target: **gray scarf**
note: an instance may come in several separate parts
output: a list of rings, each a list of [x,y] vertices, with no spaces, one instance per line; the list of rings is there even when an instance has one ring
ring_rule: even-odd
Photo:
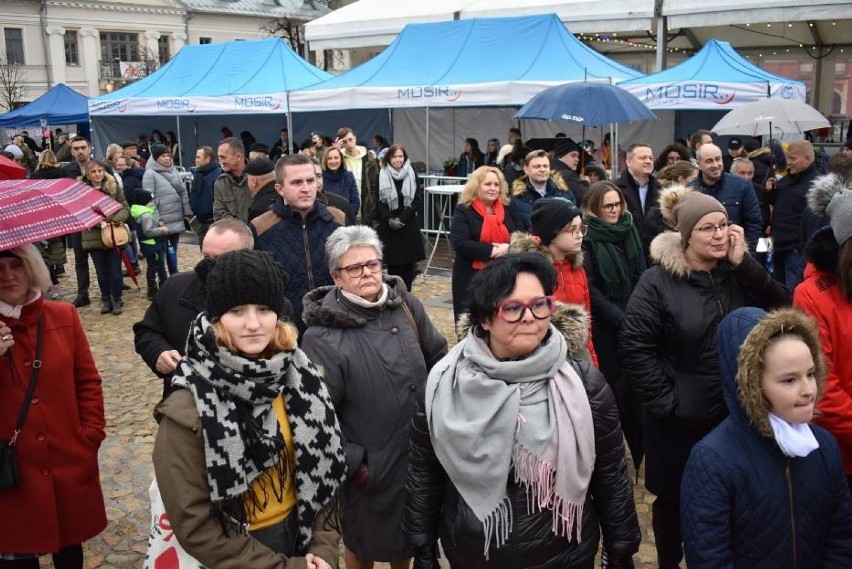
[[[401,168],[397,170],[388,165],[381,169],[379,179],[379,200],[387,205],[389,210],[392,212],[396,211],[399,207],[397,190],[394,181],[398,181],[402,180],[401,192],[403,197],[403,203],[404,207],[410,207],[415,195],[416,189],[416,175],[410,165],[410,161],[406,161]]]
[[[486,558],[491,539],[495,537],[497,548],[506,543],[512,530],[512,511],[505,492],[511,468],[517,481],[526,487],[530,512],[547,508],[553,511],[552,531],[570,540],[576,531],[577,542],[581,541],[583,509],[595,461],[595,438],[591,408],[581,379],[568,361],[566,340],[552,324],[549,338],[523,360],[502,361],[495,358],[484,340],[471,333],[451,350],[431,371],[426,386],[426,413],[435,454],[460,494],[484,527]]]

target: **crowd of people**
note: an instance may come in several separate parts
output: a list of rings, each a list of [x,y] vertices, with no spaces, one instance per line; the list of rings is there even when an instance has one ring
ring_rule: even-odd
[[[425,190],[404,146],[375,136],[368,147],[346,126],[331,140],[319,131],[297,149],[285,128],[271,147],[224,127],[219,145],[198,148],[192,175],[181,175],[181,149],[171,131],[107,146],[103,159],[92,158],[90,142],[79,135],[67,141],[68,161],[48,148],[33,156],[32,177],[72,177],[115,199],[122,207],[100,226],[67,239],[76,259],[77,295],[72,303],[55,302],[64,262],[63,239],[0,251],[0,431],[0,512],[0,568],[38,568],[38,554],[52,554],[56,569],[81,569],[82,543],[105,529],[106,515],[96,460],[105,425],[101,380],[76,310],[90,304],[88,259],[95,265],[102,314],[122,314],[122,259],[144,266],[150,304],[133,329],[135,350],[164,386],[162,400],[152,403],[158,426],[152,465],[178,547],[209,568],[337,568],[341,539],[346,568],[434,568],[442,555],[454,568],[550,568],[631,567],[641,539],[633,491],[641,464],[649,493],[658,568],[715,567],[852,567],[852,358],[845,350],[852,319],[852,142],[822,167],[806,140],[763,147],[757,140],[732,137],[724,154],[708,130],[656,152],[647,142],[630,144],[617,177],[608,176],[616,148],[559,137],[550,148],[525,148],[518,129],[509,129],[508,145],[466,139],[459,166],[467,178],[451,222],[454,339],[441,335],[412,289],[424,250],[420,228]],[[191,271],[179,272],[179,236],[190,228],[198,234],[203,260]],[[105,244],[101,231],[128,223],[134,238],[125,247]]]

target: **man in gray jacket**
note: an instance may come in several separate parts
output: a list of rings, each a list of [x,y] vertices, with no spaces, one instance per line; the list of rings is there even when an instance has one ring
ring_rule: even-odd
[[[249,218],[249,210],[252,200],[252,196],[247,186],[247,181],[245,173],[245,149],[241,140],[235,137],[229,137],[221,141],[217,151],[219,162],[223,171],[214,184],[213,220],[216,221],[226,218],[235,218],[247,224]]]

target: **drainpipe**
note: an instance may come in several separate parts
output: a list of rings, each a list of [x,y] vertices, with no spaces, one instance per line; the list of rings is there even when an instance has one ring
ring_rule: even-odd
[[[47,88],[50,89],[53,85],[53,78],[51,56],[48,37],[46,29],[47,27],[47,9],[46,0],[40,0],[40,24],[42,41],[45,57],[45,66],[47,81]]]
[[[185,45],[189,44],[189,21],[194,17],[188,10],[184,16],[184,26],[185,28],[184,32],[186,36]]]

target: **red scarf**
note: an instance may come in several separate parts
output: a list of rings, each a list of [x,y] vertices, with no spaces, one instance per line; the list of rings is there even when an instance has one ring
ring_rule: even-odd
[[[483,218],[483,223],[479,238],[479,242],[488,244],[505,243],[509,243],[509,233],[508,229],[504,224],[505,210],[503,203],[498,199],[493,204],[494,214],[488,213],[486,205],[476,197],[471,203],[471,208]],[[472,260],[472,267],[479,271],[487,265],[488,261],[477,260]]]

